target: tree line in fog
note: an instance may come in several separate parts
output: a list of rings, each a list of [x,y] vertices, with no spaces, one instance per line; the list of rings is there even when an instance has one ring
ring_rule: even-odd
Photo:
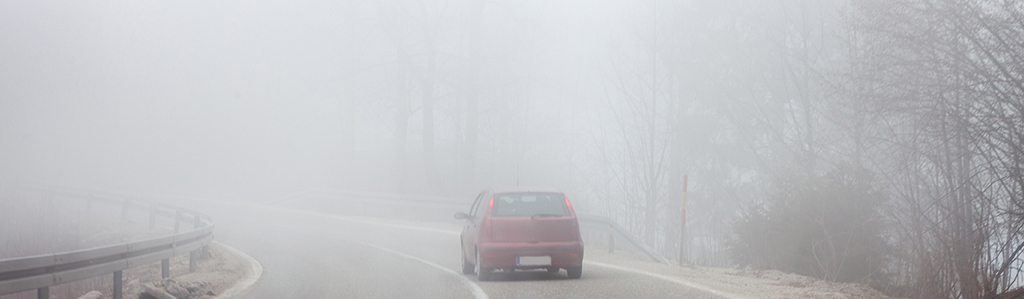
[[[362,1],[202,3],[100,3],[9,2],[0,13],[3,34],[13,42],[0,44],[0,140],[0,175],[148,192],[215,197],[273,197],[296,189],[325,187],[364,191],[451,196],[470,202],[481,188],[543,185],[565,190],[578,212],[612,217],[665,257],[688,264],[782,270],[837,281],[866,283],[889,294],[917,298],[984,298],[1022,286],[1024,239],[1024,4],[1010,0],[608,0],[580,1],[376,0]],[[684,175],[688,178],[685,232],[680,230]]]
[[[679,214],[683,174],[690,177],[684,261],[697,264],[783,270],[838,281],[867,283],[890,294],[920,298],[984,298],[1021,285],[1024,213],[1022,167],[1024,152],[1024,6],[1014,1],[899,1],[643,1],[614,5],[617,11],[587,24],[591,46],[575,50],[587,59],[565,72],[542,70],[545,49],[537,37],[574,39],[543,31],[544,19],[516,18],[531,7],[473,1],[433,2],[413,10],[403,2],[381,1],[374,7],[388,42],[380,47],[388,53],[376,104],[380,117],[393,123],[393,187],[453,193],[520,180],[555,185],[578,197],[584,212],[607,215],[623,223],[666,256],[678,259],[680,240]]]

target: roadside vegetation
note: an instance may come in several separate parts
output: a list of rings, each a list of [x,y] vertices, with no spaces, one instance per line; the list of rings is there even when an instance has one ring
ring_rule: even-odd
[[[745,143],[769,141],[764,145],[778,162],[737,168],[752,172],[763,195],[753,195],[735,222],[732,239],[728,240],[732,261],[744,267],[781,270],[834,281],[866,283],[893,296],[916,298],[992,298],[1023,286],[1024,246],[1024,45],[1024,8],[1019,1],[932,0],[834,2],[830,4],[801,2],[787,7],[782,24],[764,24],[767,33],[779,29],[777,53],[781,63],[776,77],[786,93],[767,92],[764,96],[784,98],[778,114],[758,113],[752,120],[769,128]]]
[[[608,215],[623,223],[663,255],[691,264],[781,270],[833,281],[865,283],[897,298],[989,298],[1024,286],[1024,33],[1024,6],[1018,1],[943,0],[854,1],[754,1],[643,1],[619,19],[619,38],[605,65],[607,123],[594,148],[576,191],[592,201],[581,204],[583,211]],[[684,173],[689,179],[685,235],[680,233],[680,213]]]
[[[834,281],[865,283],[896,297],[984,299],[1024,285],[1024,172],[1024,8],[1019,1],[944,0],[704,1],[643,0],[593,3],[579,20],[581,27],[561,33],[541,29],[560,17],[537,12],[582,10],[550,4],[502,6],[474,2],[423,11],[403,10],[400,2],[384,1],[372,7],[385,38],[375,43],[387,54],[376,59],[395,68],[375,70],[361,82],[389,92],[358,95],[388,100],[369,108],[345,101],[346,111],[369,110],[392,129],[391,149],[377,180],[368,176],[342,179],[356,189],[360,180],[393,183],[376,187],[391,192],[471,196],[482,187],[521,184],[555,185],[574,198],[580,212],[612,217],[665,257],[687,264],[781,270]],[[545,59],[569,63],[570,74],[543,71]],[[565,38],[594,47],[532,48]],[[688,190],[685,222],[680,214],[684,190]],[[420,20],[412,25],[389,21],[396,19]],[[510,16],[545,15],[528,21]]]
[[[881,210],[888,197],[876,187],[871,175],[861,169],[838,168],[821,177],[810,177],[794,174],[778,183],[780,190],[768,198],[766,202],[751,205],[735,223],[736,239],[729,243],[732,256],[740,266],[763,270],[774,269],[839,282],[867,282],[874,286],[883,288],[891,284],[887,275],[888,245],[884,236],[885,228]]]
[[[5,38],[0,54],[0,180],[8,177],[145,193],[224,199],[275,200],[321,188],[408,195],[456,197],[468,204],[483,187],[552,186],[566,193],[578,213],[610,217],[667,259],[686,265],[782,270],[837,282],[863,283],[896,297],[931,299],[982,299],[1024,288],[1024,0],[556,0],[534,1],[383,0],[363,1],[205,3],[199,10],[190,3],[93,3],[59,5],[41,1],[0,1],[0,28]],[[43,197],[37,207],[0,199],[0,255],[19,255],[75,248],[87,237],[71,234],[82,228],[61,218]]]

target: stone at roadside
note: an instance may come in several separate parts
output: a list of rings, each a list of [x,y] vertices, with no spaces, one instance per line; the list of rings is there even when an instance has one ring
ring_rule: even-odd
[[[171,279],[167,279],[163,281],[163,288],[168,293],[178,298],[188,298],[191,294],[187,287],[180,284],[176,281]]]
[[[78,299],[98,299],[102,298],[102,293],[98,291],[93,290],[77,298]]]
[[[149,295],[157,299],[177,299],[177,298],[164,290],[151,284],[147,284],[144,286],[145,290],[145,294]]]

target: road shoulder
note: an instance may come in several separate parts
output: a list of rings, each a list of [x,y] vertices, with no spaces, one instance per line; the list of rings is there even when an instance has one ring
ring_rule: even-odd
[[[255,259],[244,252],[225,244],[218,242],[213,242],[212,247],[220,247],[226,253],[232,256],[243,263],[249,266],[243,267],[244,273],[241,277],[228,287],[220,292],[214,299],[223,299],[236,298],[245,294],[249,287],[256,283],[262,275],[263,269],[261,264]]]
[[[713,293],[729,298],[843,298],[892,299],[863,284],[829,282],[809,277],[772,270],[750,270],[704,267],[683,267],[676,265],[668,265],[649,261],[626,252],[608,253],[606,248],[598,247],[589,247],[585,257],[585,265],[613,268],[645,275],[658,279],[666,280]]]
[[[123,298],[153,298],[158,296],[143,295],[144,293],[163,292],[181,298],[221,299],[238,298],[262,276],[262,267],[259,262],[243,252],[220,242],[212,242],[209,247],[209,257],[199,259],[195,273],[188,271],[188,255],[177,256],[170,259],[170,269],[171,275],[169,279],[160,279],[160,263],[154,263],[130,269],[124,271],[124,285]],[[104,294],[103,298],[111,298],[111,294]]]

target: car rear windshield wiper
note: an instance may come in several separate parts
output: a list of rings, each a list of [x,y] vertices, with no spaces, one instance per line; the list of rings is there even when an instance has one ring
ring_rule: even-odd
[[[531,216],[531,219],[535,219],[539,217],[560,217],[564,215],[554,214],[545,213],[541,213],[539,214],[533,214],[535,215]]]

